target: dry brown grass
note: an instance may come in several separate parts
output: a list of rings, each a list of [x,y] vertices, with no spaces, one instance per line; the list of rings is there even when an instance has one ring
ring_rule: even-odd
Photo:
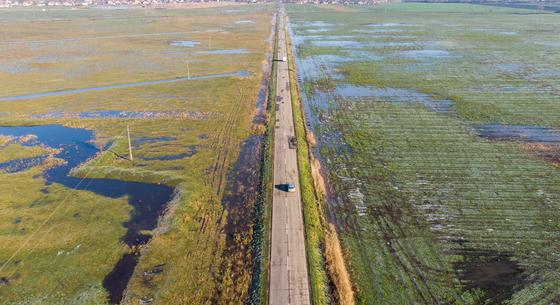
[[[544,160],[550,163],[556,167],[560,167],[560,145],[551,145],[528,143],[521,143],[521,148],[526,152],[532,155],[537,158]]]
[[[252,126],[252,130],[254,134],[259,135],[264,135],[266,131],[266,126],[263,124],[253,124]]]
[[[309,131],[307,131],[306,134],[306,139],[308,143],[311,147],[314,147],[316,145],[316,141],[315,137],[313,133]]]
[[[322,5],[321,8],[325,8],[333,11],[340,12],[354,12],[358,11],[357,9],[346,6],[334,5]]]
[[[320,162],[316,159],[311,158],[311,170],[314,183],[315,190],[319,198],[326,194],[326,187],[324,179],[321,174],[321,166]]]
[[[6,136],[0,136],[0,146],[2,146],[11,141],[12,139],[12,137]]]
[[[340,305],[351,305],[355,304],[354,299],[354,294],[348,271],[344,262],[344,256],[342,250],[335,227],[331,224],[328,224],[326,229],[325,240],[325,258],[328,271],[334,286],[333,294],[335,298],[336,303]]]

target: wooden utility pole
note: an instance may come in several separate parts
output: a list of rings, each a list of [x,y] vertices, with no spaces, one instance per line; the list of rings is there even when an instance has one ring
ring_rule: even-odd
[[[190,81],[190,72],[189,65],[189,61],[187,61],[186,65],[187,63],[187,77]]]
[[[130,134],[129,126],[127,123],[127,130],[128,140],[129,154],[129,158],[131,162],[133,161],[133,157],[132,150]]]

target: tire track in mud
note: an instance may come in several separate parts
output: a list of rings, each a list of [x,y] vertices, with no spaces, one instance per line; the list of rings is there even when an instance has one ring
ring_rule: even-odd
[[[208,205],[220,204],[218,200],[223,192],[224,185],[222,181],[225,175],[231,147],[233,131],[239,120],[239,110],[245,97],[244,91],[240,89],[238,94],[232,101],[230,109],[225,111],[226,115],[222,126],[211,139],[208,148],[212,151],[216,151],[217,153],[213,163],[206,169],[206,183],[210,192],[208,195]],[[195,211],[197,223],[199,224],[196,236],[196,244],[204,249],[202,251],[212,256],[212,261],[219,262],[221,253],[220,248],[221,238],[217,236],[223,233],[222,223],[224,219],[224,210],[218,211],[209,210],[202,206]],[[217,264],[209,264],[204,272],[210,274],[216,284],[220,282],[220,272],[216,270]],[[215,295],[211,295],[205,301],[211,303],[216,300]]]
[[[252,220],[253,206],[256,201],[258,172],[261,136],[252,136],[241,144],[239,158],[230,171],[228,164],[234,147],[232,147],[234,140],[232,136],[239,122],[241,107],[248,96],[241,88],[237,97],[231,107],[222,128],[211,145],[211,149],[217,150],[217,154],[214,164],[209,167],[209,182],[212,192],[209,204],[218,204],[217,200],[223,195],[222,201],[224,205],[220,213],[216,218],[215,228],[220,236],[225,234],[225,248],[220,252],[222,238],[216,239],[213,243],[209,241],[209,237],[204,240],[204,248],[213,247],[213,260],[220,263],[211,267],[210,271],[216,285],[216,291],[208,301],[213,304],[232,304],[243,303],[247,297],[252,267],[251,250]],[[208,220],[203,216],[202,232],[206,231]]]
[[[219,197],[223,190],[223,182],[224,172],[228,159],[230,147],[232,140],[231,136],[233,129],[237,124],[239,117],[238,113],[239,107],[245,97],[245,95],[242,89],[240,89],[238,98],[236,99],[236,103],[232,103],[232,108],[228,112],[228,116],[221,131],[212,146],[212,148],[218,150],[218,154],[215,162],[212,167],[210,182],[212,189],[216,190],[216,196]]]
[[[241,103],[243,97],[241,89],[239,97],[235,99],[236,103],[232,103],[232,107],[227,112],[227,116],[222,128],[213,139],[209,146],[210,150],[217,151],[217,154],[214,163],[208,168],[207,173],[208,176],[207,181],[210,190],[215,190],[215,194],[210,194],[209,205],[215,204],[221,193],[221,182],[223,178],[225,165],[228,159],[229,147],[231,140],[231,133],[235,125],[238,120],[238,116],[235,110]],[[198,217],[198,221],[200,224],[199,235],[206,232],[212,217],[204,213]],[[202,241],[198,239],[197,244],[203,243],[206,250],[209,245],[208,240],[211,237],[208,237]],[[218,227],[221,223],[223,216],[223,210],[216,223]],[[217,243],[214,247],[218,248]],[[216,255],[216,251],[214,251],[214,255]]]

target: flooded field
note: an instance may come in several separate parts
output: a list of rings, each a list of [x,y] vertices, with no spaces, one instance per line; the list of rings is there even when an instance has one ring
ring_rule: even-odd
[[[225,12],[224,8],[111,10],[95,9],[25,9],[1,10],[2,19],[15,24],[0,30],[0,189],[0,293],[1,304],[166,304],[243,303],[247,297],[253,269],[253,257],[246,247],[252,243],[251,229],[258,176],[258,158],[253,156],[250,164],[240,157],[240,152],[260,151],[260,135],[254,135],[256,106],[263,108],[263,63],[270,48],[272,7],[255,5]],[[245,197],[232,196],[230,191],[245,188]],[[232,282],[227,276],[244,280]],[[243,266],[236,264],[243,257]]]
[[[339,230],[352,276],[358,304],[553,304],[560,303],[558,263],[558,203],[560,199],[559,134],[560,54],[550,38],[560,35],[560,15],[528,10],[454,4],[397,4],[373,8],[352,8],[353,12],[342,12],[320,7],[289,6],[290,29],[307,124],[314,133],[317,144],[313,153],[321,160],[328,182],[328,214]]]

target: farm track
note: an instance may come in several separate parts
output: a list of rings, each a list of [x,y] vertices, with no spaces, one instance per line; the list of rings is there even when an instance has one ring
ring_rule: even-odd
[[[239,119],[238,110],[239,110],[245,95],[241,88],[239,91],[239,96],[235,99],[236,103],[233,103],[223,127],[216,139],[211,147],[213,149],[217,149],[218,152],[215,163],[213,164],[210,176],[210,182],[212,189],[216,191],[216,195],[218,198],[223,191],[223,180],[225,176],[225,172],[231,148],[232,139],[231,136],[233,131]]]
[[[211,196],[211,204],[214,203],[215,198],[219,198],[223,193],[223,185],[222,181],[227,174],[226,167],[228,161],[231,143],[232,142],[231,135],[234,127],[239,118],[238,112],[236,110],[238,106],[242,104],[243,94],[242,88],[240,89],[238,98],[234,100],[237,102],[233,103],[223,127],[217,138],[213,148],[218,150],[218,154],[215,162],[212,167],[211,178],[211,189],[216,191],[215,195]],[[221,232],[221,224],[225,217],[223,217],[225,210],[223,209],[220,216],[217,221],[217,226]],[[219,241],[215,240],[215,249],[217,250]],[[214,251],[214,256],[218,255],[217,251]]]

